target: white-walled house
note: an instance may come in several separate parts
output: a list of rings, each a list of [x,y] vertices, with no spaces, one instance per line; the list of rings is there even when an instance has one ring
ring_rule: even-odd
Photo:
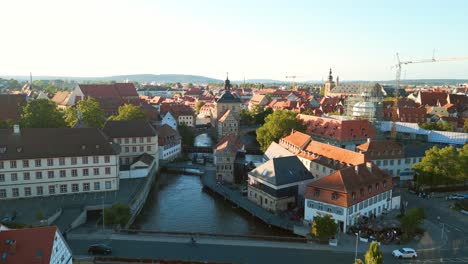
[[[348,167],[321,178],[309,184],[305,195],[305,206],[304,219],[312,224],[314,217],[328,215],[337,222],[342,232],[346,232],[348,227],[355,224],[361,216],[369,217],[372,215],[379,216],[385,211],[394,209],[394,205],[392,205],[392,177],[372,163],[367,161],[367,163],[351,167]]]
[[[119,189],[119,162],[118,158],[119,148],[115,145],[99,130],[95,128],[29,128],[21,129],[16,124],[14,129],[0,129],[0,199],[6,199],[80,193],[85,192],[114,191]]]
[[[68,264],[73,264],[73,258],[71,250],[62,236],[59,230],[56,226],[45,226],[47,227],[42,227],[19,229],[0,230],[0,241],[2,242],[0,246],[0,252],[2,258],[1,263],[23,264],[30,263]]]
[[[167,111],[162,120],[161,125],[168,125],[172,128],[176,130],[177,130],[177,122],[176,118],[172,115],[170,111]]]
[[[157,126],[158,132],[159,158],[161,160],[172,160],[180,156],[182,149],[181,144],[181,137],[177,130],[174,129],[168,125],[163,125],[158,127]]]

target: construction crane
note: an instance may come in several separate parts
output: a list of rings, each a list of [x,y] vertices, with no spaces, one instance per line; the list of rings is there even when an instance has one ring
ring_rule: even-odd
[[[398,102],[398,90],[400,87],[400,81],[402,66],[403,65],[423,63],[443,62],[448,61],[459,61],[468,60],[468,57],[460,57],[442,58],[436,59],[434,55],[434,53],[431,59],[418,60],[414,61],[401,61],[398,53],[396,53],[397,60],[397,64],[392,67],[392,68],[396,68],[396,79],[395,94],[395,98],[393,106],[392,120],[391,135],[391,139],[394,140],[396,139],[396,129]]]
[[[292,86],[293,90],[296,90],[295,81],[296,78],[300,78],[304,76],[299,76],[293,75],[291,76],[287,76],[284,78],[288,79],[292,79]]]

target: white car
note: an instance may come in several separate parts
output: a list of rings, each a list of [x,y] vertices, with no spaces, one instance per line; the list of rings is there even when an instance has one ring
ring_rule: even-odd
[[[411,248],[403,248],[392,251],[392,254],[394,257],[402,259],[403,258],[416,258],[417,256],[417,254],[415,250]]]

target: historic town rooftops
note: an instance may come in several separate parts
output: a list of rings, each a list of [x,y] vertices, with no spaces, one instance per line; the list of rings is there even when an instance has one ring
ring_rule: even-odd
[[[314,178],[312,175],[304,166],[296,156],[290,156],[288,157],[280,157],[271,159],[261,165],[248,173],[250,177],[251,176],[258,178],[276,186],[288,184],[302,181],[306,180],[310,180]]]
[[[264,99],[265,101],[266,95],[260,94],[255,94],[255,96],[254,94],[250,100],[250,104],[251,103],[255,105],[256,105],[260,104]]]
[[[365,140],[368,138],[374,138],[376,135],[375,131],[370,122],[366,120],[341,120],[324,117],[320,117],[308,115],[300,114],[297,116],[307,127],[307,134],[321,138],[328,138],[333,139],[337,141],[350,141]]]
[[[149,166],[150,165],[152,164],[155,158],[151,155],[145,152],[145,153],[142,154],[135,158],[132,164],[134,164],[138,162],[141,162]]]
[[[359,151],[366,154],[369,158],[373,160],[378,159],[399,159],[404,157],[403,148],[396,142],[388,140],[383,141],[371,140],[369,139],[367,142],[356,147],[357,151]]]
[[[241,102],[240,98],[233,95],[229,90],[225,90],[221,96],[221,97],[216,100],[217,103],[241,103]]]
[[[102,132],[96,128],[22,128],[18,133],[14,133],[13,129],[0,129],[0,160],[30,159],[35,158],[51,158],[60,157],[81,156],[114,155],[118,154],[118,150]]]
[[[151,137],[156,136],[156,132],[149,122],[145,120],[129,120],[127,121],[107,121],[104,126],[103,131],[105,134],[111,138],[118,138],[139,137]]]
[[[423,106],[437,106],[438,104],[444,106],[447,102],[447,94],[446,92],[432,91],[418,91],[416,102]]]
[[[19,229],[5,230],[0,233],[0,254],[6,254],[5,257],[6,260],[2,260],[2,263],[14,263],[21,264],[32,263],[30,264],[39,263],[49,263],[52,255],[55,236],[57,230],[57,226],[48,226],[46,227],[42,227]]]
[[[181,137],[177,130],[173,129],[170,125],[165,124],[164,125],[156,127],[158,135],[158,142],[159,146],[164,146],[168,144],[179,143],[180,143]]]
[[[233,134],[229,134],[222,138],[216,146],[214,147],[215,151],[225,151],[225,150],[235,155],[238,151],[243,149],[243,145],[239,138],[235,135]]]
[[[160,113],[164,115],[165,114],[169,111],[170,111],[172,115],[176,118],[180,116],[195,116],[195,113],[193,109],[187,105],[175,103],[162,103],[160,106]]]
[[[293,130],[290,134],[280,139],[280,145],[281,145],[291,151],[296,152],[305,148],[312,138],[308,135],[298,131]]]
[[[21,107],[25,106],[26,104],[26,95],[22,94],[0,94],[0,120],[15,120],[13,121],[19,120],[21,111]]]
[[[344,207],[348,207],[359,202],[386,191],[391,190],[392,186],[392,178],[386,173],[370,162],[346,168],[334,172],[331,174],[316,180],[308,184],[305,196],[306,198]],[[342,193],[347,195],[337,195],[335,200],[333,195],[327,195],[330,193]],[[321,193],[321,190],[326,190],[327,192]]]
[[[263,156],[267,159],[271,159],[279,157],[282,157],[293,156],[293,154],[287,150],[277,143],[273,141],[265,152]]]
[[[336,161],[335,163],[346,164],[347,166],[351,165],[355,165],[362,164],[366,162],[366,158],[363,154],[331,145],[316,141],[311,141],[302,153],[307,155],[303,157],[312,157],[308,159],[315,159],[321,156],[322,157]]]

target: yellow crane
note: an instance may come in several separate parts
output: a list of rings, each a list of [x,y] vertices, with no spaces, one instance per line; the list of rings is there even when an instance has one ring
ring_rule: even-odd
[[[398,53],[396,53],[397,60],[397,64],[393,66],[392,67],[392,68],[396,68],[396,77],[395,94],[395,98],[393,106],[392,120],[391,135],[391,139],[394,140],[396,139],[396,127],[398,103],[398,90],[400,87],[400,81],[402,66],[404,65],[422,63],[444,62],[447,61],[459,61],[468,60],[468,57],[458,57],[444,58],[440,58],[436,59],[433,53],[433,57],[431,59],[427,59],[410,61],[401,61]]]
[[[291,76],[287,76],[284,78],[288,79],[292,79],[292,86],[293,90],[296,90],[295,81],[296,78],[301,78],[304,76],[300,76],[292,75]]]

